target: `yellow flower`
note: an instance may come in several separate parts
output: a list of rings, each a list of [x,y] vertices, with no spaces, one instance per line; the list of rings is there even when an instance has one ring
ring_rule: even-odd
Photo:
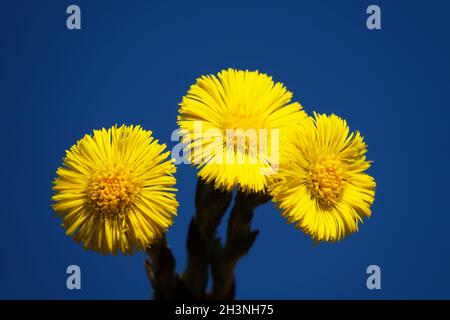
[[[317,242],[324,241],[337,241],[358,230],[358,224],[363,218],[371,215],[371,206],[374,200],[375,192],[375,182],[373,178],[364,172],[371,166],[365,155],[368,148],[359,132],[349,134],[349,129],[346,122],[334,114],[330,116],[314,114],[315,119],[309,118],[296,128],[292,130],[281,139],[282,148],[280,152],[280,170],[277,176],[279,180],[271,188],[274,201],[283,212],[288,221],[294,223]]]
[[[84,248],[107,254],[112,253],[117,256],[118,251],[124,254],[131,254],[136,250],[143,250],[159,239],[172,223],[178,204],[176,200],[173,187],[176,181],[173,174],[176,170],[172,160],[167,160],[169,152],[163,153],[166,147],[153,138],[151,131],[144,130],[139,126],[114,126],[110,129],[94,130],[93,136],[87,134],[67,151],[62,166],[57,171],[57,177],[54,181],[53,209],[64,219],[62,225],[66,230],[66,234],[73,237],[76,242],[83,242]]]
[[[191,149],[190,160],[200,168],[198,175],[208,182],[214,182],[216,188],[232,191],[238,184],[245,192],[256,192],[265,190],[270,180],[270,174],[276,171],[277,157],[278,137],[286,127],[294,124],[307,116],[298,102],[290,103],[292,95],[281,83],[274,83],[270,76],[254,71],[244,71],[229,69],[220,72],[217,77],[213,75],[200,77],[190,89],[180,104],[178,123],[184,136],[187,149]]]

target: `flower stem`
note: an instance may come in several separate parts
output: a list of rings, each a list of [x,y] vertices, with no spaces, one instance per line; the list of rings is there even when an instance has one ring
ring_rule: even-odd
[[[216,237],[216,230],[232,200],[233,193],[217,190],[214,186],[199,179],[197,185],[195,202],[196,206],[196,213],[190,222],[187,241],[187,261],[185,270],[181,277],[175,272],[175,259],[167,244],[165,237],[151,247],[146,250],[150,258],[144,264],[153,289],[153,298],[162,300],[181,299],[197,300],[202,299],[233,299],[235,295],[235,269],[238,262],[250,249],[258,234],[258,230],[251,230],[251,222],[256,208],[271,199],[266,193],[248,194],[238,191],[235,197],[235,202],[228,223],[226,240],[224,245],[221,244],[220,238]],[[213,286],[212,293],[206,293],[210,266]]]
[[[243,256],[247,254],[254,242],[259,232],[258,230],[251,230],[251,222],[254,214],[254,210],[259,206],[267,202],[271,198],[264,193],[248,194],[238,191],[236,197],[235,203],[228,222],[227,237],[224,247],[220,246],[220,241],[216,241],[215,249],[211,267],[212,267],[213,288],[212,295],[212,299],[233,299],[235,296],[235,269],[238,262]]]
[[[175,272],[175,259],[170,249],[168,248],[166,239],[164,236],[161,240],[146,250],[151,260],[145,260],[145,268],[153,288],[153,298],[156,300],[166,300],[178,298],[183,298],[182,289],[179,278]]]
[[[232,199],[232,193],[214,189],[214,186],[199,179],[197,184],[196,195],[196,214],[192,219],[189,228],[187,243],[187,249],[188,255],[186,268],[183,274],[183,279],[189,289],[193,299],[205,299],[208,279],[208,269],[211,257],[211,251],[217,228],[221,221]]]

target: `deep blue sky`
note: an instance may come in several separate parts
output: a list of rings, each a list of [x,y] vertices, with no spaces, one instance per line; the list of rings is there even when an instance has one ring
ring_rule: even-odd
[[[143,268],[144,254],[127,257],[106,257],[84,250],[65,235],[50,206],[51,184],[66,149],[91,129],[120,124],[140,124],[171,146],[170,134],[176,127],[177,104],[197,77],[230,67],[262,71],[283,82],[308,112],[335,113],[347,119],[352,129],[360,129],[369,145],[368,157],[374,161],[370,172],[377,180],[377,191],[372,218],[360,227],[360,232],[337,244],[325,244],[314,247],[311,240],[284,220],[271,203],[257,210],[254,224],[261,232],[250,254],[240,262],[237,272],[237,298],[450,298],[450,211],[448,203],[450,192],[449,139],[450,91],[450,29],[448,17],[450,5],[447,1],[230,1],[78,1],[2,1],[0,13],[0,100],[2,129],[1,184],[0,298],[54,298],[61,299],[148,298],[152,292]],[[184,267],[187,226],[192,214],[196,169],[182,164],[177,171],[179,214],[168,235],[180,272]],[[369,31],[366,27],[366,7],[374,2],[382,9],[382,31]],[[371,264],[380,265],[382,272],[382,291],[369,291],[366,287],[366,267]],[[66,6],[78,3],[82,12],[82,31],[66,30]],[[78,264],[82,271],[82,291],[66,290],[66,266]]]

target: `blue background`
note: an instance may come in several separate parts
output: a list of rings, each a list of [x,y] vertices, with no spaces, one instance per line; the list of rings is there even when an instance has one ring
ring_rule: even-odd
[[[382,31],[369,31],[366,27],[366,8],[372,1],[95,1],[2,1],[0,13],[0,98],[2,141],[0,162],[1,228],[0,298],[113,299],[147,299],[152,293],[143,266],[145,255],[106,257],[84,250],[65,235],[51,208],[51,184],[66,149],[93,129],[119,124],[141,124],[171,147],[170,134],[176,127],[177,104],[198,76],[217,72],[224,68],[257,69],[284,83],[308,112],[335,113],[347,119],[352,129],[360,129],[369,145],[369,158],[375,160],[370,172],[377,179],[377,192],[372,217],[360,227],[360,232],[337,244],[314,245],[302,232],[287,224],[271,203],[259,208],[253,223],[261,232],[251,252],[239,264],[237,272],[237,297],[294,299],[313,298],[450,298],[450,211],[449,118],[450,89],[449,3],[445,1],[375,1],[382,9]],[[196,170],[188,165],[180,165],[177,173],[180,207],[178,216],[168,235],[180,271],[184,268],[187,226],[193,212]],[[66,27],[66,7],[74,3],[82,8],[82,31],[69,31]],[[66,288],[66,267],[71,264],[80,265],[82,272],[82,289],[70,291]],[[366,289],[366,267],[372,264],[380,265],[382,272],[382,290]]]

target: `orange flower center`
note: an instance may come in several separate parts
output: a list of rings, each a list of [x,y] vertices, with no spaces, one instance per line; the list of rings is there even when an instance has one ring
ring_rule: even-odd
[[[310,176],[312,184],[312,191],[314,196],[328,204],[335,203],[339,199],[341,195],[343,190],[344,182],[342,176],[342,171],[339,167],[339,162],[335,160],[323,160],[315,163],[312,167],[310,172]]]
[[[88,190],[88,202],[95,213],[103,215],[120,214],[127,208],[130,206],[138,190],[138,187],[131,174],[130,170],[126,170],[119,166],[113,166],[112,168],[98,171],[92,176]]]
[[[256,153],[260,137],[260,129],[266,129],[266,121],[260,117],[252,115],[249,115],[241,111],[234,111],[227,115],[227,116],[223,123],[224,132],[226,140],[229,146],[233,146],[238,151],[240,147],[247,153],[252,148]]]

